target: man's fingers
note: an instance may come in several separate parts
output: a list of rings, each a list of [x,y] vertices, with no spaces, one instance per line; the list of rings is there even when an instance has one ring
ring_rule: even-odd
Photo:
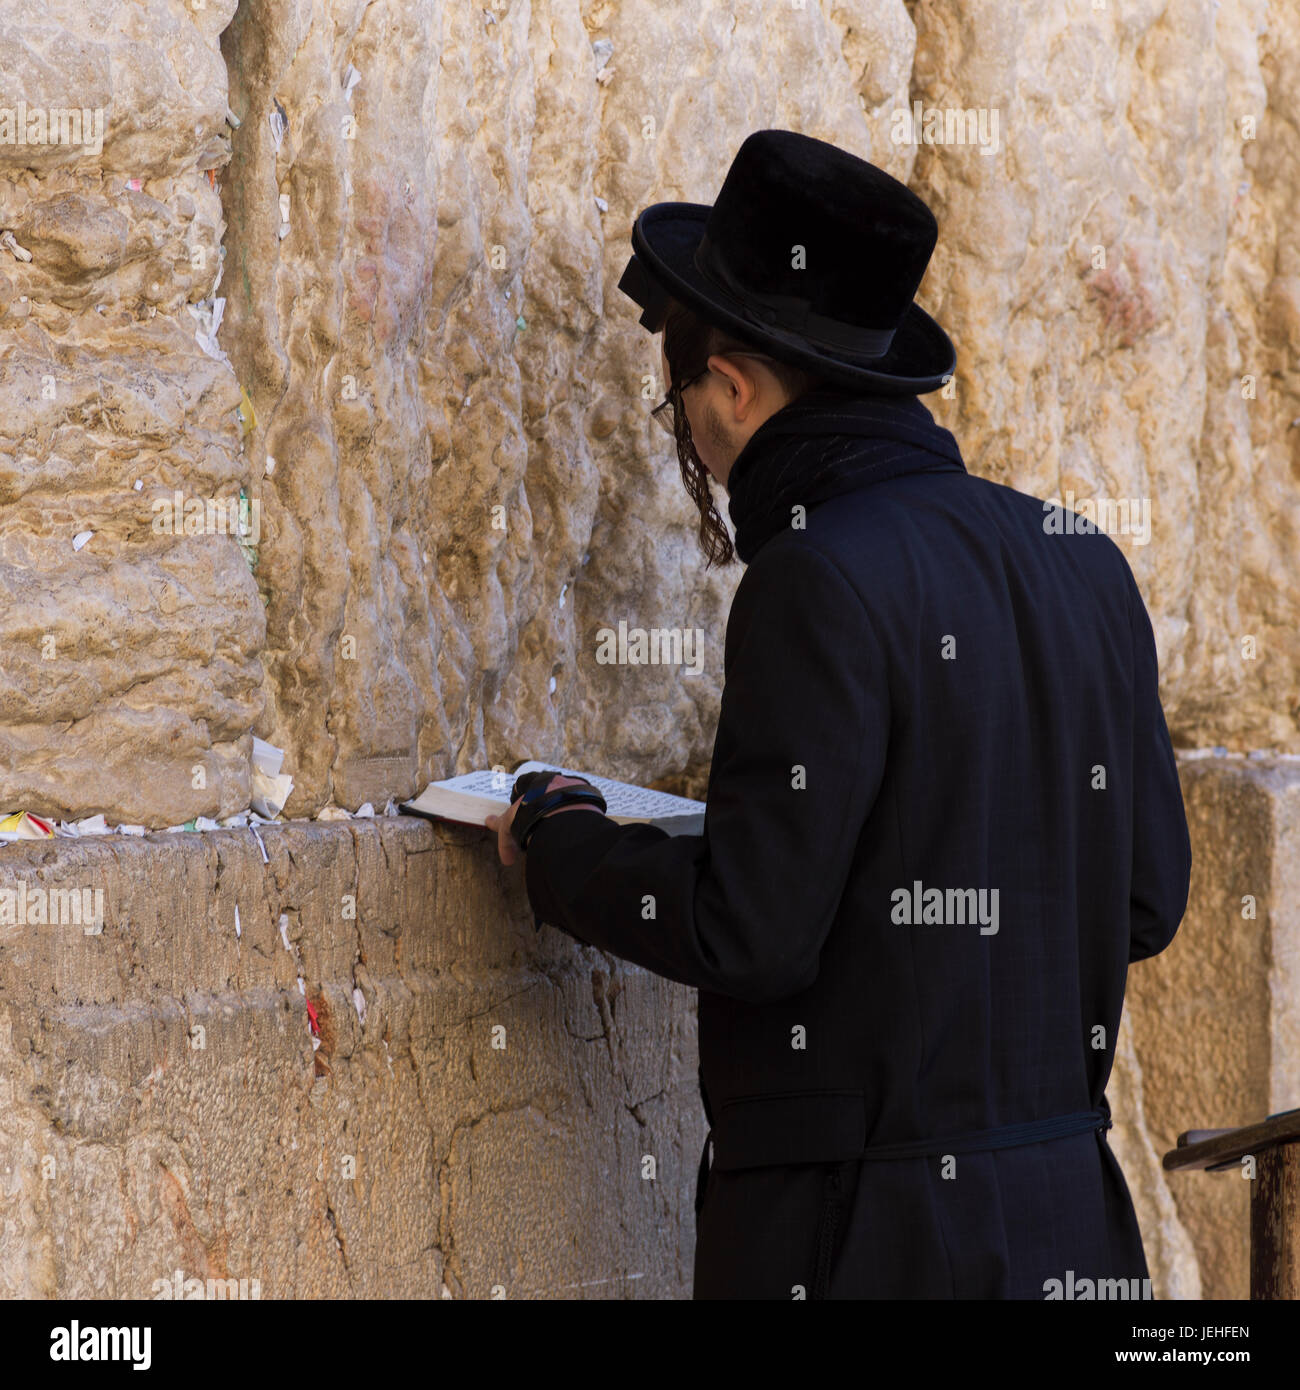
[[[511,833],[510,828],[522,797],[512,804],[508,812],[499,817],[498,845],[499,855],[503,864],[507,866],[513,865],[519,857],[520,852]]]
[[[519,802],[515,801],[507,812],[499,816],[491,814],[485,818],[485,826],[497,832],[499,858],[504,865],[509,866],[516,862],[519,852],[510,831],[510,825]]]
[[[514,810],[513,806],[500,816],[489,816],[483,821],[488,830],[496,830],[496,854],[504,865],[513,865],[517,850],[510,832],[510,820],[512,820]]]

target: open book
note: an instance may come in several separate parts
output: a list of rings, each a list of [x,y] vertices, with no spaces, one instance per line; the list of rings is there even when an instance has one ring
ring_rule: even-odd
[[[705,803],[565,768],[555,763],[525,761],[512,773],[477,771],[430,784],[416,800],[402,803],[401,810],[431,819],[483,826],[488,815],[499,815],[509,807],[514,779],[524,773],[548,768],[588,780],[605,797],[608,817],[621,824],[648,823],[674,835],[703,833]]]

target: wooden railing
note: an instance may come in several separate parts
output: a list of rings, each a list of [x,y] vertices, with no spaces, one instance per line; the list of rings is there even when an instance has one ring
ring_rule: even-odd
[[[1179,1136],[1176,1148],[1164,1154],[1163,1169],[1217,1171],[1235,1167],[1248,1157],[1254,1160],[1250,1215],[1250,1300],[1295,1300],[1300,1298],[1300,1108],[1273,1115],[1259,1123],[1233,1129],[1191,1130]]]

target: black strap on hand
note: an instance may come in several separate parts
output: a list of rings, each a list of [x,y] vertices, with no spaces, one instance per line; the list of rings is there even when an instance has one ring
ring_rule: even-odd
[[[588,784],[581,786],[566,786],[547,791],[550,781],[557,776],[570,776],[556,769],[546,769],[523,774],[515,781],[511,795],[511,803],[523,798],[511,822],[511,835],[521,850],[526,851],[530,840],[538,824],[549,812],[567,804],[592,804],[604,814],[607,808],[605,800],[598,790]]]

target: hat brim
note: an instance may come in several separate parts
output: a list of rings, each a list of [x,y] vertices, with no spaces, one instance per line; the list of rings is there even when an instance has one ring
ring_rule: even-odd
[[[956,350],[943,328],[913,301],[896,329],[890,349],[869,367],[855,365],[821,350],[795,334],[735,311],[695,266],[694,255],[712,210],[710,206],[677,201],[650,205],[637,217],[632,230],[633,249],[648,271],[672,297],[710,321],[771,347],[774,355],[840,385],[885,394],[921,394],[938,389],[955,373]]]

